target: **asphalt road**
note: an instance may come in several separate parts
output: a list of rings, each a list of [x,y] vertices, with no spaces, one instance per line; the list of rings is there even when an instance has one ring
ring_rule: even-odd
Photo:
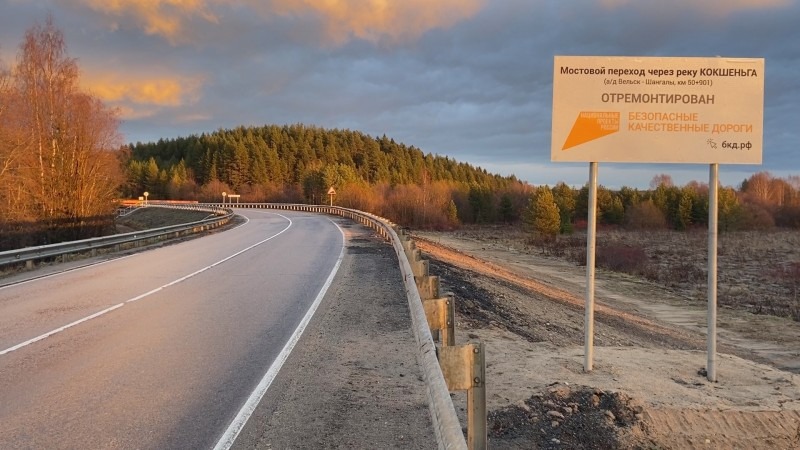
[[[250,221],[235,229],[135,254],[91,266],[0,288],[0,448],[214,448],[271,367],[309,310],[321,302],[320,290],[332,284],[339,287],[343,281],[334,276],[347,252],[344,232],[327,216],[288,212],[244,211]],[[34,270],[25,274],[34,278],[42,273]]]

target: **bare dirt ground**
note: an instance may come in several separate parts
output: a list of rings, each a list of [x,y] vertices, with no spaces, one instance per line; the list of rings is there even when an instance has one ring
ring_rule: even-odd
[[[649,277],[597,270],[594,370],[584,372],[584,308],[585,270],[567,250],[558,257],[544,255],[541,249],[531,247],[515,228],[465,229],[454,233],[416,233],[418,247],[432,260],[431,272],[441,277],[442,289],[455,292],[459,341],[482,340],[487,347],[487,378],[490,444],[491,448],[800,449],[800,323],[787,318],[755,313],[761,300],[790,305],[796,299],[786,299],[786,279],[770,275],[765,267],[789,267],[800,259],[796,244],[800,233],[769,233],[763,237],[756,235],[722,236],[720,247],[717,383],[706,380],[706,322],[704,254],[707,250],[704,235],[666,234],[637,237],[651,248]],[[658,271],[671,274],[670,261],[683,265],[688,277],[658,276]],[[617,231],[598,235],[598,244],[603,241],[634,239]]]

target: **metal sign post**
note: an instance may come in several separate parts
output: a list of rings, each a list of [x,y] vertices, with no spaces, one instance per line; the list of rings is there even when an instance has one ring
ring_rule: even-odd
[[[336,194],[336,192],[333,186],[331,186],[328,191],[327,194],[329,195],[330,199],[330,206],[333,206],[333,198]]]
[[[709,177],[709,213],[708,236],[708,266],[707,333],[707,380],[716,383],[716,340],[717,334],[716,330],[717,314],[717,259],[718,237],[718,164],[710,164]]]
[[[584,372],[590,372],[593,368],[593,346],[594,322],[595,267],[596,233],[597,199],[597,186],[598,166],[598,162],[590,162],[589,198],[587,234],[587,258],[586,263],[587,267],[586,272],[587,286],[585,296],[585,319],[584,323],[585,337]]]

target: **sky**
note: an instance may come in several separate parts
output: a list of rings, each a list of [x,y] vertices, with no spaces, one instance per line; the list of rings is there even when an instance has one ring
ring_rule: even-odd
[[[777,178],[800,174],[800,158],[795,155],[800,139],[800,0],[190,0],[0,0],[0,58],[7,68],[13,64],[26,29],[51,17],[65,35],[70,56],[78,59],[83,86],[119,111],[124,142],[145,142],[241,126],[301,123],[320,127],[356,130],[372,136],[387,136],[428,153],[445,156],[538,185],[565,182],[576,187],[589,181],[589,163],[550,162],[553,67],[554,55],[651,56],[765,58],[763,165],[720,165],[720,181],[733,187],[755,172],[768,171]],[[708,182],[708,165],[599,164],[599,183],[612,188],[627,186],[647,188],[654,175],[669,174],[678,186],[693,180]]]

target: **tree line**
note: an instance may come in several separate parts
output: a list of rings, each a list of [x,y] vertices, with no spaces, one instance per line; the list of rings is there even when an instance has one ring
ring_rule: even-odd
[[[49,18],[45,25],[36,25],[26,32],[14,64],[9,68],[0,68],[0,228],[1,234],[0,247],[32,245],[96,235],[113,224],[114,200],[123,176],[117,156],[121,142],[116,115],[97,98],[80,89],[78,63],[68,56],[63,34]]]
[[[708,228],[709,192],[708,185],[694,181],[682,186],[674,186],[670,175],[662,174],[654,177],[648,190],[626,187],[613,191],[599,185],[597,195],[597,212],[598,224],[633,229],[665,229],[686,230],[692,228]],[[718,191],[718,224],[720,231],[769,229],[775,227],[800,228],[800,176],[790,176],[785,179],[774,177],[768,172],[759,172],[744,180],[737,189],[730,187],[721,187]],[[523,214],[523,222],[532,232],[548,236],[571,232],[575,227],[584,228],[588,214],[589,188],[585,186],[575,190],[562,182],[552,188],[545,186],[535,188]]]
[[[219,130],[213,133],[132,145],[127,150],[128,193],[135,196],[145,191],[156,197],[221,201],[221,192],[240,194],[243,201],[326,203],[328,187],[335,187],[337,204],[380,214],[411,227],[451,229],[463,223],[523,223],[536,232],[546,234],[568,233],[584,227],[588,213],[588,187],[574,188],[562,183],[536,187],[515,178],[490,174],[484,170],[446,157],[429,154],[386,137],[372,137],[356,131],[321,128],[297,124]],[[598,224],[635,229],[671,228],[678,230],[708,226],[708,185],[696,182],[676,187],[668,174],[654,176],[649,189],[623,187],[617,190],[598,187]],[[800,224],[800,177],[776,178],[765,172],[760,172],[743,181],[738,188],[720,187],[718,201],[720,230],[725,231],[769,228],[775,226],[798,228]]]

